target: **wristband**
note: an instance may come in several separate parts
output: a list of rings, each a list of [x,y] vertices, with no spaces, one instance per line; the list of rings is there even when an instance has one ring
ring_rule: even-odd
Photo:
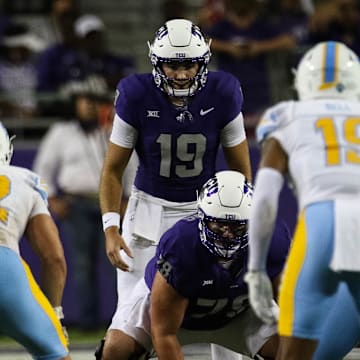
[[[103,229],[104,231],[108,228],[112,226],[120,227],[120,214],[115,212],[107,212],[102,215]]]
[[[62,306],[58,306],[53,308],[58,319],[60,320],[64,319],[64,315]]]

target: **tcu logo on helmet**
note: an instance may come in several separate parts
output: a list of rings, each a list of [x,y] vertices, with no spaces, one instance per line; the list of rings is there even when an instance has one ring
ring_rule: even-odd
[[[199,27],[195,25],[193,25],[192,30],[192,34],[196,36],[201,40],[203,39],[203,36],[201,32]]]
[[[166,26],[162,26],[158,31],[156,35],[157,39],[160,40],[165,36],[168,34],[168,30]]]
[[[214,194],[218,193],[219,189],[218,188],[218,181],[216,177],[215,177],[213,178],[212,178],[205,184],[204,189],[203,195],[208,197],[213,195]]]

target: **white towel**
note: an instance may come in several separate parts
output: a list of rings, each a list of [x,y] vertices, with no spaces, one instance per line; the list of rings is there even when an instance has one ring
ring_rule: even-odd
[[[357,197],[351,199],[347,198],[335,200],[335,231],[334,248],[330,266],[333,271],[360,271],[360,201]]]
[[[136,210],[135,209],[134,235],[152,242],[154,246],[159,243],[160,237],[160,231],[162,219],[162,215],[163,209],[162,205],[156,204],[152,202],[143,199],[138,202]]]

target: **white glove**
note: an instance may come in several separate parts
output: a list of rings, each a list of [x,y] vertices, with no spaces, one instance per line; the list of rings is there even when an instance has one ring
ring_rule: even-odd
[[[66,328],[62,323],[63,318],[64,320],[64,315],[62,306],[58,306],[53,308],[57,317],[59,320],[62,326],[62,330],[67,342],[67,345],[69,345],[69,336]]]
[[[259,271],[250,271],[245,274],[244,281],[248,284],[249,298],[252,308],[256,315],[265,323],[271,325],[276,323],[278,318],[278,307],[273,299],[273,294],[271,282],[268,276],[265,272]]]

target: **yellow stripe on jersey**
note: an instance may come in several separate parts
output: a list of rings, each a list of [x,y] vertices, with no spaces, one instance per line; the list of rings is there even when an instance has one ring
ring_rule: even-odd
[[[11,190],[11,182],[8,176],[2,175],[0,175],[0,201],[5,198],[10,194]],[[0,222],[6,224],[8,223],[9,213],[9,209],[5,207],[0,206]]]
[[[322,83],[319,87],[319,90],[325,90],[331,88],[337,84],[338,71],[338,65],[339,49],[338,45],[334,42],[326,42],[323,46],[323,55],[322,78]]]
[[[302,268],[306,252],[306,230],[304,213],[301,213],[298,222],[285,269],[280,290],[279,302],[280,314],[278,326],[279,334],[282,336],[291,336],[294,318],[294,300],[298,276]]]
[[[29,267],[26,262],[22,258],[22,262],[30,287],[31,291],[35,299],[51,320],[55,328],[61,342],[66,349],[68,349],[67,344],[67,339],[66,339],[62,329],[62,326],[54,311],[52,306],[40,288],[35,280]]]

